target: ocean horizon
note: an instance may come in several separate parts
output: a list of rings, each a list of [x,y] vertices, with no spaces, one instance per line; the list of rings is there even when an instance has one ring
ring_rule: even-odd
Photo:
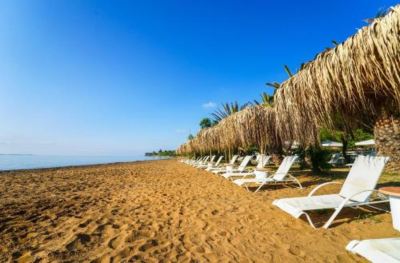
[[[34,169],[52,168],[74,166],[104,164],[122,162],[144,161],[165,159],[165,157],[138,155],[98,155],[100,156],[92,155],[47,155],[25,154],[0,154],[0,171]]]

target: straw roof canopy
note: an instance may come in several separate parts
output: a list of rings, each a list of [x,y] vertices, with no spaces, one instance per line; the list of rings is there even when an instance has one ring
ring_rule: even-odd
[[[339,117],[353,124],[359,122],[371,126],[382,113],[382,110],[393,115],[400,114],[400,6],[396,6],[384,17],[359,30],[356,34],[334,48],[319,54],[314,61],[307,63],[299,72],[283,83],[276,93],[274,99],[274,107],[253,106],[247,108],[224,119],[216,126],[201,130],[197,136],[179,148],[179,152],[186,153],[205,153],[211,151],[222,151],[236,149],[240,147],[258,146],[261,151],[270,150],[281,145],[283,141],[298,141],[301,145],[318,143],[320,126],[333,126],[335,117]]]
[[[280,141],[275,132],[275,112],[272,108],[268,108],[263,106],[251,106],[241,111],[231,115],[224,119],[215,126],[210,128],[203,129],[197,134],[195,138],[182,145],[177,151],[182,154],[195,153],[207,153],[211,151],[216,151],[220,152],[242,148],[247,148],[251,146],[257,146],[261,152],[272,149],[278,145]]]
[[[277,147],[280,143],[280,139],[276,134],[275,122],[275,118],[276,114],[273,108],[259,105],[257,106],[249,107],[237,113],[234,118],[232,122],[234,126],[234,130],[239,138],[240,145],[243,149],[252,146],[257,146],[259,150],[263,153],[268,150],[272,150]]]
[[[359,30],[356,34],[334,48],[318,55],[315,60],[306,64],[299,72],[282,84],[275,96],[275,109],[277,113],[277,128],[283,140],[297,140],[303,143],[311,143],[317,140],[318,130],[321,125],[332,125],[334,116],[338,114],[349,121],[361,120],[367,124],[372,125],[383,109],[392,114],[398,114],[400,102],[400,6],[396,6],[384,17],[376,20],[371,24]]]

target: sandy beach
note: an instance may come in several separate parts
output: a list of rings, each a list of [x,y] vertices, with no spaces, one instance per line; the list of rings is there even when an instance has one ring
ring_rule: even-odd
[[[305,195],[317,184],[331,180],[333,177],[312,177],[303,172],[296,173],[306,188],[302,190],[282,187],[270,187],[257,194],[249,192],[216,175],[190,167],[175,160],[157,161],[39,170],[8,172],[0,173],[0,262],[39,262],[118,262],[122,261],[141,262],[350,262],[364,262],[363,258],[346,253],[345,247],[349,240],[400,236],[392,227],[390,214],[347,210],[329,230],[311,228],[304,220],[297,220],[271,205],[274,198]],[[381,184],[392,182],[394,177],[385,176]],[[325,220],[331,213],[320,213],[315,216]],[[335,186],[321,192],[336,191],[339,187]]]

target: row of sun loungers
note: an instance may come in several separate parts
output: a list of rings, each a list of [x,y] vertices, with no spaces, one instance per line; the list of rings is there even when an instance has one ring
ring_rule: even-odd
[[[330,184],[338,184],[338,182],[330,182],[321,184],[312,190],[307,196],[303,197],[286,198],[274,200],[273,204],[294,217],[298,218],[305,216],[310,225],[314,228],[316,227],[309,214],[310,211],[314,211],[330,209],[334,210],[332,215],[322,227],[326,229],[331,225],[342,209],[347,207],[356,208],[363,206],[372,207],[379,210],[384,210],[375,205],[388,202],[388,198],[375,190],[379,179],[389,158],[385,157],[358,156],[355,161],[338,194],[316,195],[318,190]],[[270,156],[260,155],[257,158],[258,163],[256,169],[251,170],[247,168],[248,165],[253,156],[245,156],[238,167],[233,167],[238,157],[236,154],[228,165],[222,166],[220,163],[223,157],[219,157],[217,163],[213,163],[215,156],[211,157],[210,163],[207,158],[194,160],[188,163],[196,167],[201,168],[219,175],[231,181],[238,186],[244,186],[248,191],[250,186],[257,186],[255,192],[268,185],[280,183],[285,185],[288,184],[296,184],[301,190],[302,186],[298,179],[289,173],[290,169],[297,159],[297,156],[288,156],[284,158],[278,169],[275,173],[268,175],[266,171],[261,171],[270,160]],[[376,239],[360,241],[356,240],[351,241],[346,248],[350,252],[361,255],[373,262],[400,262],[400,238],[388,238],[386,239]],[[233,179],[238,177],[242,177],[239,179]]]

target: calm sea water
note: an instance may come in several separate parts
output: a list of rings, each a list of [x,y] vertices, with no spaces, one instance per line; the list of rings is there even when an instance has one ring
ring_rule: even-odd
[[[24,169],[47,168],[58,167],[100,164],[120,162],[140,161],[145,160],[150,160],[163,159],[159,157],[148,157],[143,155],[129,156],[79,156],[39,155],[0,155],[0,170],[11,170]]]

